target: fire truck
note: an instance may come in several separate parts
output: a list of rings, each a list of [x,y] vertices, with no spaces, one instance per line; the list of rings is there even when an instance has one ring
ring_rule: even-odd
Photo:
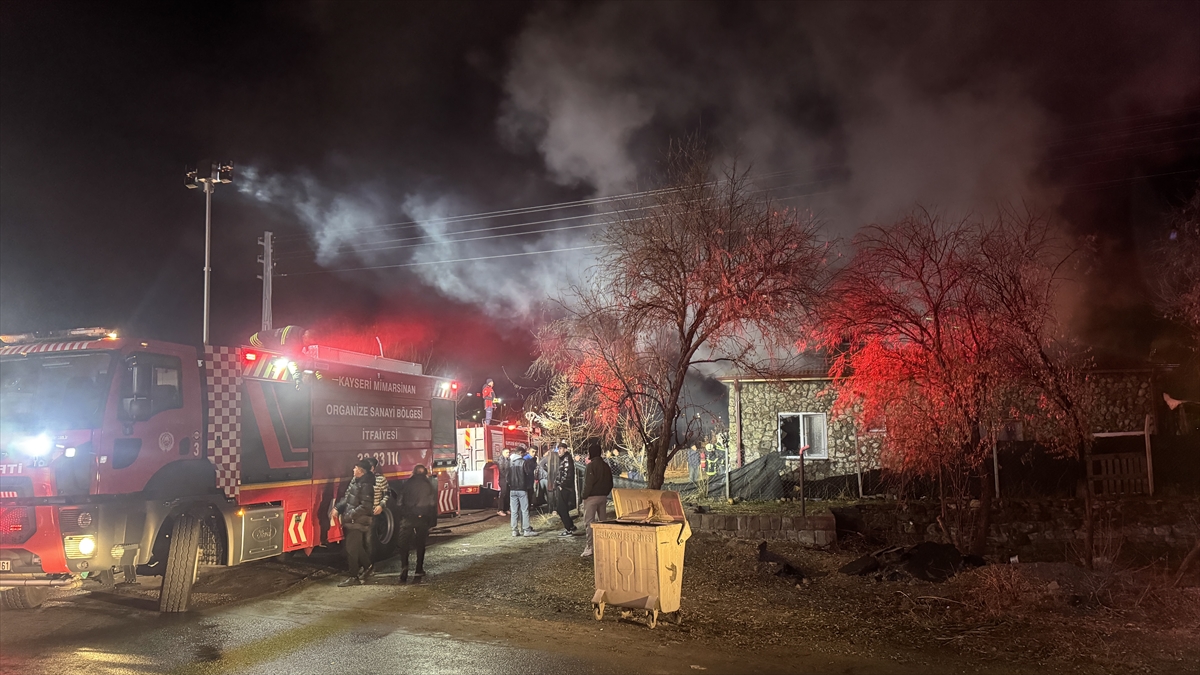
[[[192,346],[126,337],[97,327],[40,335],[3,336],[0,352],[0,598],[9,609],[40,605],[50,587],[76,586],[89,579],[112,584],[119,573],[130,583],[140,576],[161,576],[160,611],[185,612],[199,565],[235,565],[313,548],[343,539],[339,521],[330,519],[331,504],[343,494],[356,460],[374,456],[395,491],[417,464],[426,464],[437,483],[440,514],[458,512],[455,422],[457,383],[421,374],[421,365],[314,345],[293,356],[250,347]],[[374,519],[376,557],[392,556],[398,541],[398,515],[393,507]]]
[[[531,441],[528,428],[519,427],[515,424],[480,425],[467,421],[459,421],[457,432],[457,445],[459,453],[458,487],[461,501],[475,500],[480,507],[492,505],[502,489],[497,461],[501,458],[502,448],[514,449],[521,444],[529,446]]]

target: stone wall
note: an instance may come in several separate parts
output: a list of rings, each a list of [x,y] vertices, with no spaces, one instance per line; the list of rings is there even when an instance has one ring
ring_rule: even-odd
[[[857,470],[868,471],[881,468],[880,453],[883,436],[865,433],[856,438],[856,429],[849,418],[828,414],[836,396],[831,379],[814,378],[773,381],[741,381],[742,442],[747,463],[767,453],[778,451],[778,413],[827,413],[828,459],[805,459],[806,481],[817,481],[838,476],[853,475]],[[1089,375],[1095,410],[1093,431],[1141,431],[1146,414],[1152,414],[1151,429],[1154,433],[1153,413],[1158,394],[1149,371],[1097,371]],[[731,382],[725,382],[729,388],[729,420],[736,420],[737,395]],[[857,464],[855,453],[856,440],[859,454]],[[789,465],[795,466],[797,462],[789,459]]]
[[[1136,372],[1098,371],[1089,375],[1088,379],[1093,403],[1092,420],[1092,432],[1111,432],[1142,431],[1145,425],[1145,416],[1151,413],[1151,433],[1155,433],[1154,414],[1154,404],[1161,398],[1161,394],[1155,394],[1156,389],[1148,372]]]
[[[1112,554],[1119,549],[1123,556],[1147,560],[1168,555],[1176,565],[1200,537],[1200,500],[1193,498],[1154,499],[1096,500],[1096,528],[1094,537],[1097,555]],[[1071,560],[1077,556],[1084,540],[1084,505],[1081,499],[1032,499],[1028,500],[998,500],[993,504],[988,542],[988,555],[1005,560],[1016,554],[1022,562]],[[940,541],[944,538],[937,521],[941,509],[936,501],[911,501],[907,502],[866,502],[856,505],[863,525],[876,536],[894,543],[913,543],[924,540]]]
[[[847,418],[832,416],[829,412],[836,396],[830,380],[822,379],[767,382],[741,382],[742,420],[742,439],[746,462],[752,461],[767,453],[778,451],[778,413],[827,413],[827,429],[828,459],[805,459],[806,480],[815,481],[837,476],[850,475],[856,472],[855,444],[856,436],[853,423]],[[864,435],[860,443],[862,471],[879,468],[879,438]],[[730,392],[730,420],[736,419],[735,394]],[[799,464],[794,460],[789,460],[789,465]]]
[[[809,516],[749,515],[706,514],[688,513],[689,524],[694,532],[730,537],[758,540],[780,540],[793,541],[813,547],[824,547],[836,542],[836,522],[833,516],[828,514]]]

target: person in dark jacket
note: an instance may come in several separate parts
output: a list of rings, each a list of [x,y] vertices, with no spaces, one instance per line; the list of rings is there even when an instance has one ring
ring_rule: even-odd
[[[564,527],[563,531],[560,536],[574,536],[578,532],[570,512],[576,503],[574,461],[570,451],[565,444],[561,443],[554,448],[558,458],[555,464],[557,468],[554,478],[555,492],[552,501],[556,507],[556,511]]]
[[[522,444],[509,458],[509,468],[507,484],[510,495],[510,524],[513,537],[528,536],[538,536],[539,533],[532,528],[529,519],[529,500],[534,488],[536,461]]]
[[[580,557],[587,557],[593,555],[593,546],[594,536],[591,524],[599,520],[605,514],[608,499],[613,487],[613,474],[608,464],[602,458],[599,446],[594,446],[590,449],[586,467],[583,493],[584,507],[584,526],[587,531],[587,544]]]
[[[400,525],[400,537],[399,541],[401,565],[400,579],[402,583],[408,580],[410,550],[416,548],[416,566],[414,578],[419,579],[425,576],[424,563],[426,544],[430,528],[437,522],[438,498],[435,482],[428,474],[428,469],[423,465],[416,465],[413,470],[412,475],[404,482],[399,499]]]
[[[330,513],[330,520],[340,516],[348,562],[349,578],[340,583],[340,587],[359,585],[363,583],[362,576],[370,565],[370,559],[367,553],[366,541],[371,525],[374,506],[375,481],[369,461],[364,459],[357,462],[354,467],[354,477],[347,486],[347,490],[343,498],[336,503]]]
[[[509,515],[508,507],[510,498],[510,494],[508,486],[508,477],[510,462],[510,450],[506,447],[502,449],[502,456],[497,460],[497,464],[499,471],[500,491],[497,515]]]

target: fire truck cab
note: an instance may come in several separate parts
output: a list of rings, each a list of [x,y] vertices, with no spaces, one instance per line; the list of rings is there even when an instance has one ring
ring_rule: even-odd
[[[234,565],[341,540],[340,524],[328,516],[359,458],[376,457],[395,494],[417,464],[426,464],[437,484],[441,514],[459,510],[454,430],[456,385],[421,373],[421,365],[317,346],[289,355],[246,347],[191,346],[119,336],[114,332],[98,328],[39,335],[2,336],[0,350],[0,600],[11,609],[40,605],[49,587],[72,586],[89,579],[111,584],[118,573],[130,582],[140,575],[161,576],[160,611],[184,612],[200,565]],[[389,557],[396,548],[398,516],[394,501],[375,521],[376,556]]]

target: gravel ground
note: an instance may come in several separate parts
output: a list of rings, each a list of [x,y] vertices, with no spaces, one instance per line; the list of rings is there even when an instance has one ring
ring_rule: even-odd
[[[993,565],[967,572],[941,585],[923,582],[883,582],[839,574],[836,570],[863,551],[816,551],[772,541],[770,551],[784,555],[809,578],[800,581],[775,575],[777,565],[757,562],[757,542],[698,535],[688,542],[683,583],[683,626],[661,622],[641,639],[667,644],[692,642],[748,650],[784,650],[801,640],[806,650],[822,653],[893,658],[896,662],[961,667],[987,672],[1158,673],[1200,672],[1200,589],[1194,580],[1172,590],[1164,570],[1092,573],[1068,564]],[[506,526],[475,534],[440,548],[431,565],[459,570],[434,579],[439,602],[506,621],[550,619],[568,624],[572,631],[595,631],[617,619],[593,620],[590,602],[594,586],[592,559],[580,558],[581,538],[557,538],[557,518],[534,518],[543,535],[536,539],[511,539]]]

